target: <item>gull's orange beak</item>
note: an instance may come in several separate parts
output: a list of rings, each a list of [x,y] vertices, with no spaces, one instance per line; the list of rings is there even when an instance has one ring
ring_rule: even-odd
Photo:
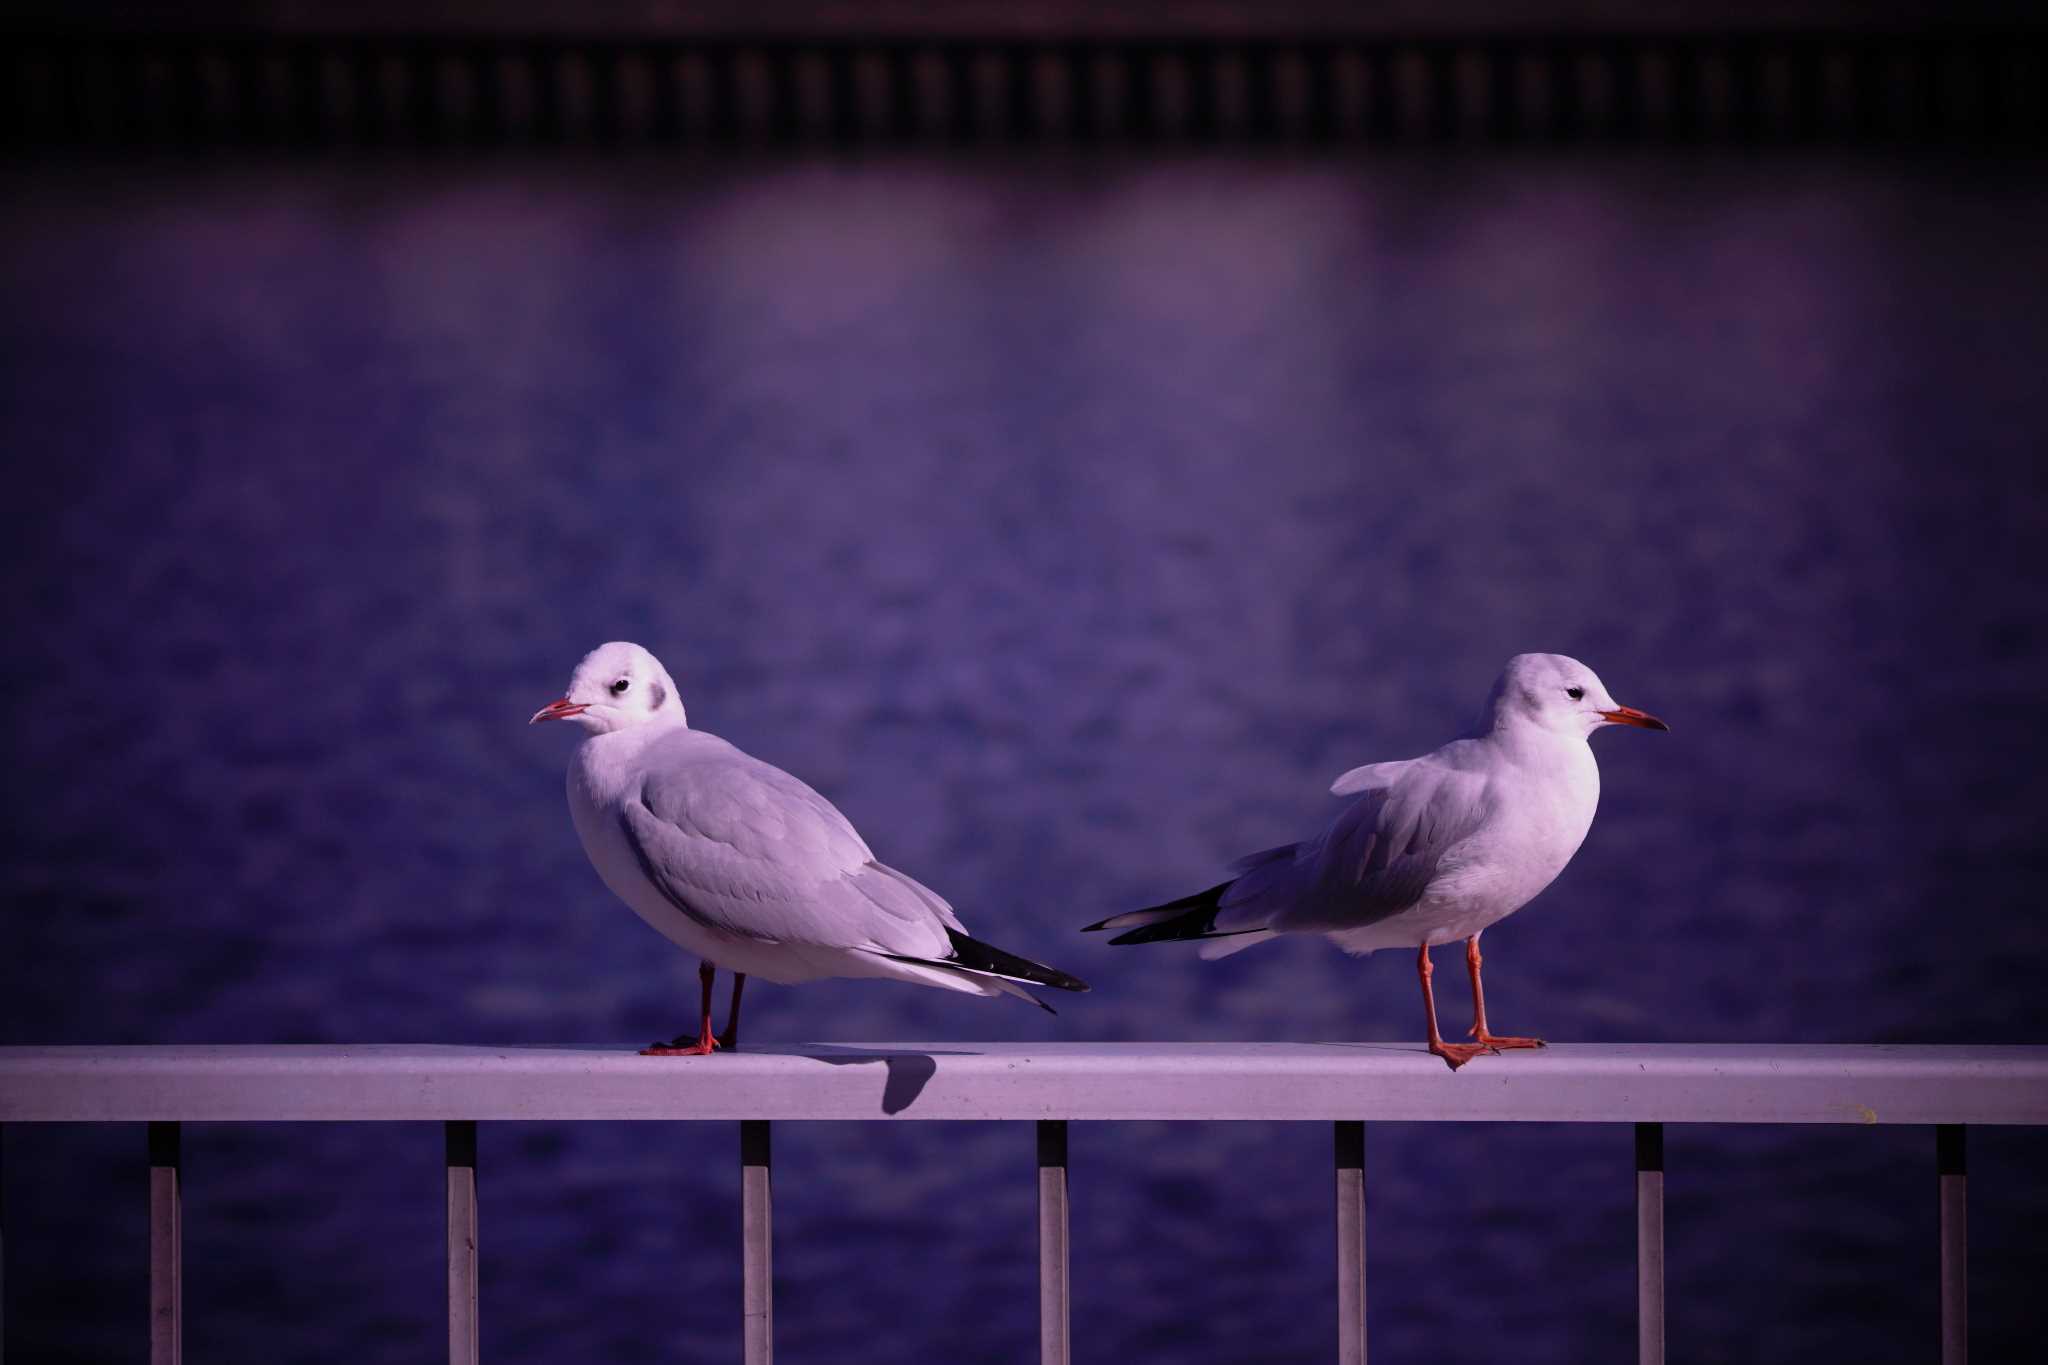
[[[1634,708],[1622,706],[1615,709],[1597,712],[1610,723],[1627,725],[1657,731],[1669,731],[1670,727],[1660,719]]]
[[[543,721],[565,719],[579,715],[587,709],[587,704],[574,703],[566,697],[551,702],[533,715],[528,724],[535,724]]]

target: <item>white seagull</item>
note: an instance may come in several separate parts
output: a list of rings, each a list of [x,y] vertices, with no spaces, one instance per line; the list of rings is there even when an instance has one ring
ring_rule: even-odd
[[[881,863],[839,810],[798,779],[689,724],[675,685],[657,658],[635,643],[602,644],[580,661],[566,695],[542,708],[530,721],[571,720],[588,732],[569,765],[567,787],[572,816],[585,850],[605,884],[656,930],[702,959],[700,1029],[642,1050],[649,1055],[702,1055],[737,1044],[740,997],[748,974],[785,984],[831,977],[878,977],[988,996],[1014,995],[1051,1010],[1018,983],[1085,992],[1079,979],[969,938],[948,902],[912,878]],[[721,1038],[712,1033],[712,986],[719,965],[736,974],[726,1030]]]
[[[1588,740],[1593,731],[1613,723],[1667,731],[1662,720],[1615,702],[1594,672],[1576,660],[1555,654],[1522,654],[1510,659],[1488,698],[1484,714],[1471,732],[1422,757],[1355,767],[1334,781],[1332,794],[1357,797],[1316,838],[1259,852],[1234,864],[1235,878],[1180,900],[1111,917],[1086,929],[1125,929],[1112,944],[1205,939],[1200,956],[1218,958],[1287,933],[1319,933],[1354,955],[1395,947],[1416,948],[1431,1051],[1455,1070],[1482,1052],[1543,1046],[1542,1039],[1496,1036],[1488,1027],[1481,985],[1480,933],[1538,896],[1565,867],[1589,831],[1599,799],[1599,773]],[[1430,947],[1464,939],[1475,1012],[1471,1044],[1446,1043],[1439,1033],[1431,985]]]

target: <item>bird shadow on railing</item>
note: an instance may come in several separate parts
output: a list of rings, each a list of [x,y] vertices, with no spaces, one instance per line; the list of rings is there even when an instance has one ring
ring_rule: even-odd
[[[881,1063],[887,1068],[881,1103],[883,1113],[893,1115],[903,1112],[916,1101],[937,1069],[936,1056],[970,1056],[979,1054],[965,1050],[896,1050],[812,1043],[796,1054],[836,1066]]]
[[[894,1115],[911,1108],[938,1069],[938,1056],[977,1056],[982,1054],[968,1049],[918,1049],[807,1043],[791,1046],[748,1047],[739,1052],[720,1056],[785,1056],[818,1061],[835,1067],[881,1063],[887,1069],[880,1106],[885,1114]],[[506,1044],[481,1051],[586,1052],[615,1055],[629,1050],[614,1044]],[[681,1065],[697,1064],[700,1059],[686,1058]],[[702,1059],[716,1065],[714,1059]]]

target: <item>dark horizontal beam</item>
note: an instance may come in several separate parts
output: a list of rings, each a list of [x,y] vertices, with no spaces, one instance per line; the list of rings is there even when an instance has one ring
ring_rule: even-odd
[[[1680,36],[1641,30],[1596,37],[1566,33],[1384,39],[1278,37],[1117,41],[514,37],[443,32],[326,37],[303,33],[53,34],[22,36],[0,49],[0,144],[32,148],[725,145],[920,143],[1722,143],[1755,144],[1936,142],[2034,145],[2048,138],[2048,29],[1913,36],[1825,32]]]
[[[2042,6],[2009,0],[1562,0],[1017,0],[704,0],[667,4],[638,0],[374,0],[323,4],[294,0],[144,0],[15,0],[0,23],[61,29],[147,33],[238,32],[274,35],[457,34],[467,36],[566,36],[624,39],[740,37],[1101,41],[1221,38],[1410,38],[1548,33],[1774,33],[1823,30],[1842,33],[1895,33],[1986,27],[2043,26]]]

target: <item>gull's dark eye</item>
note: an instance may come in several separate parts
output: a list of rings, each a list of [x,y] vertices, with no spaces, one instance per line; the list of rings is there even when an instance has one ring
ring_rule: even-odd
[[[611,684],[610,690],[613,695],[622,695],[630,689],[631,684],[629,678],[620,678]]]
[[[1580,686],[1573,686],[1566,689],[1566,695],[1571,699],[1575,701],[1583,698],[1585,694],[1585,689]]]

